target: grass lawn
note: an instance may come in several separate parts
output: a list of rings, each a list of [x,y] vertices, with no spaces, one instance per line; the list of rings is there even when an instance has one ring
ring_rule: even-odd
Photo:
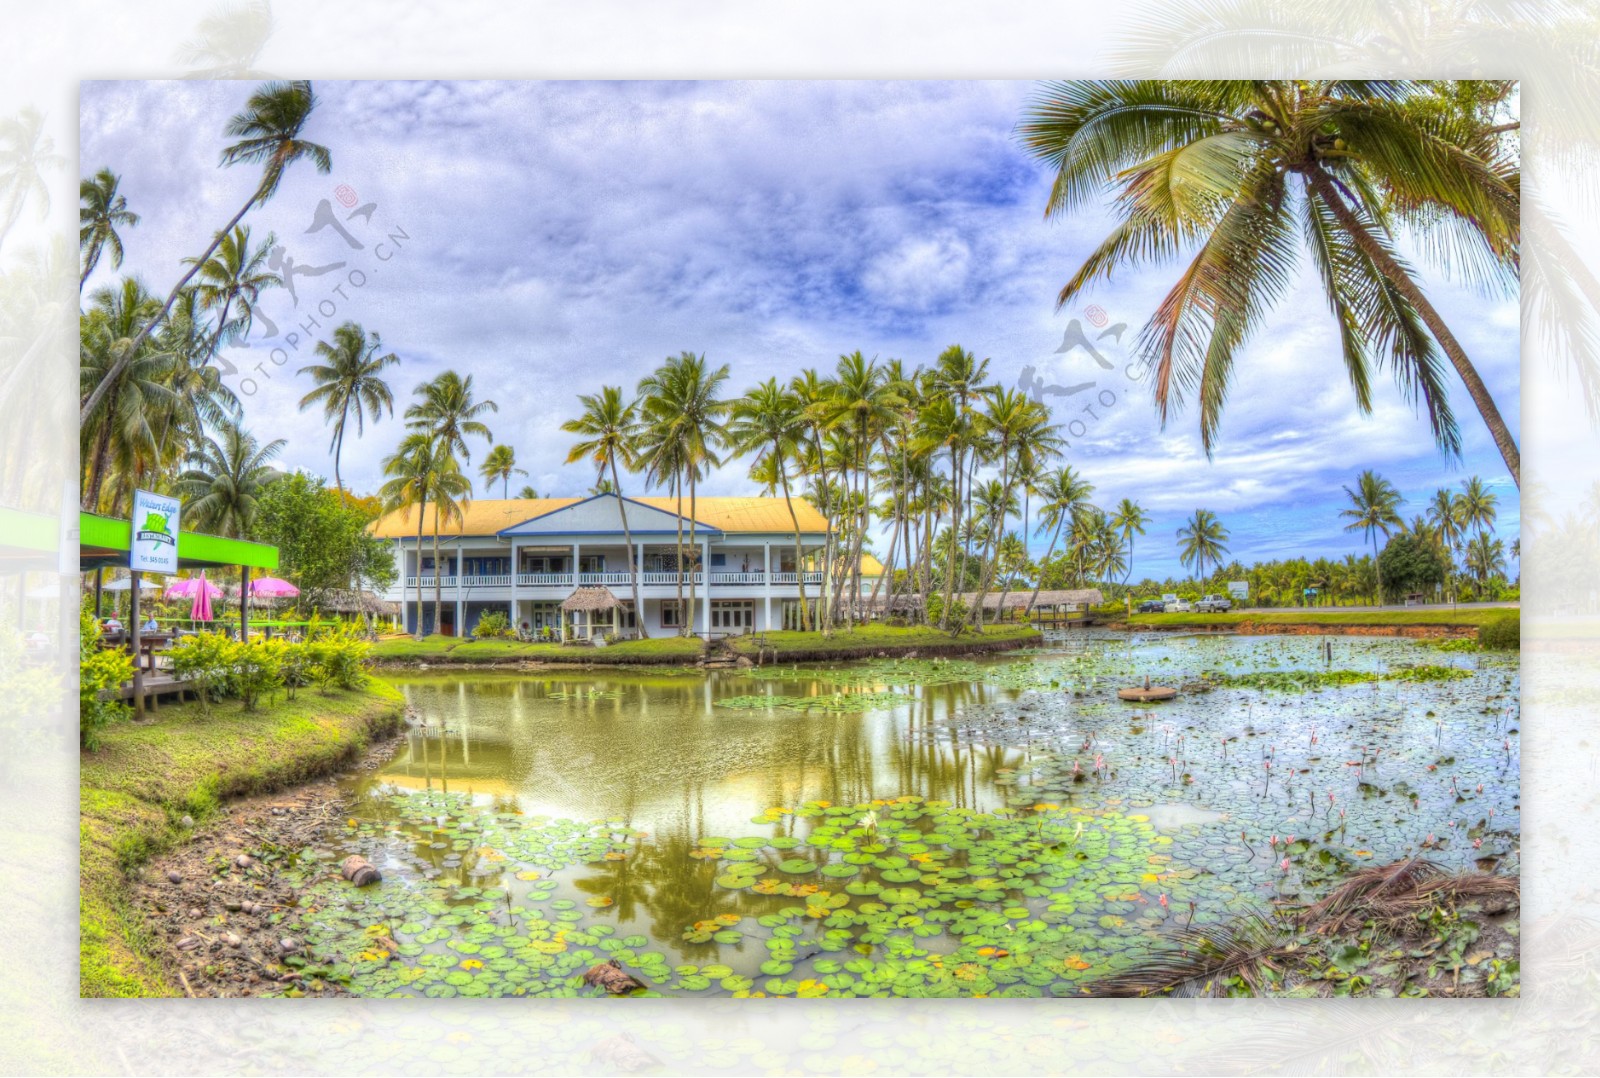
[[[526,643],[504,639],[480,641],[432,634],[419,641],[409,635],[381,640],[374,648],[373,656],[379,663],[458,663],[537,662],[588,664],[627,664],[688,663],[697,660],[702,650],[700,641],[693,637],[671,637],[624,641],[601,647],[571,646],[549,643]]]
[[[403,699],[394,688],[374,679],[365,690],[322,693],[302,688],[291,701],[281,696],[249,713],[236,701],[215,702],[207,715],[196,702],[164,706],[143,724],[124,722],[106,728],[99,751],[80,754],[80,995],[85,996],[141,996],[174,994],[148,950],[143,927],[125,902],[124,877],[178,838],[176,821],[186,814],[200,820],[227,798],[255,793],[329,773],[358,755],[372,735],[395,728],[403,713]]]
[[[776,649],[779,658],[795,661],[811,658],[836,658],[869,657],[883,651],[893,654],[909,651],[928,652],[964,652],[980,650],[999,650],[1037,642],[1043,638],[1038,630],[1026,625],[989,626],[981,633],[971,631],[955,636],[935,628],[917,626],[897,627],[871,623],[848,632],[838,630],[826,637],[817,632],[779,631],[756,634],[765,643],[768,656]],[[758,645],[750,637],[733,637],[727,642],[737,652],[753,657],[757,655]]]
[[[1345,611],[1324,608],[1320,609],[1289,609],[1267,612],[1187,613],[1137,614],[1125,620],[1130,627],[1207,627],[1240,625],[1246,622],[1259,625],[1444,626],[1467,626],[1480,627],[1489,622],[1518,614],[1515,608],[1476,608],[1468,609],[1428,608],[1388,611]]]

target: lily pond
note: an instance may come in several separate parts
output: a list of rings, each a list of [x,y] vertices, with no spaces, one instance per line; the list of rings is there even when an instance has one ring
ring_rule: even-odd
[[[343,991],[376,996],[568,996],[601,994],[581,974],[612,958],[644,987],[636,994],[766,996],[1067,996],[1148,956],[1167,934],[1316,899],[1351,871],[1419,853],[1449,869],[1515,870],[1519,839],[1519,677],[1516,657],[1402,639],[1201,635],[1161,636],[1080,631],[1051,636],[1046,647],[983,660],[881,660],[838,665],[701,672],[452,673],[394,677],[416,716],[401,749],[381,767],[348,780],[349,815],[296,861],[306,889],[283,923],[305,939],[311,972]],[[1115,697],[1145,678],[1183,690],[1174,701],[1140,706]],[[336,864],[356,852],[382,870],[382,881],[359,889],[341,880]]]

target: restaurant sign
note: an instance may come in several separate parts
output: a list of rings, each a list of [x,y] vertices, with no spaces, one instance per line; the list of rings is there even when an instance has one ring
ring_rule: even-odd
[[[178,572],[178,553],[177,549],[181,502],[175,497],[136,489],[134,493],[131,523],[130,570],[170,575]]]

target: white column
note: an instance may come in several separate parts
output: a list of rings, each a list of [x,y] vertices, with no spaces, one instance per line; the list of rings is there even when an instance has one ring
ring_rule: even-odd
[[[702,604],[702,620],[703,632],[709,634],[711,629],[709,611],[711,601],[710,588],[710,543],[708,539],[702,541]]]
[[[763,575],[764,607],[764,617],[763,628],[770,631],[773,627],[772,618],[771,544],[769,540],[764,546],[764,571]]]
[[[463,549],[459,542],[457,548],[455,585],[456,589],[456,603],[455,630],[458,637],[465,636],[466,629],[464,620],[463,583]]]
[[[510,563],[511,573],[511,613],[510,622],[513,633],[520,633],[520,606],[518,596],[518,581],[519,559],[517,544],[514,537],[511,541]]]
[[[572,582],[574,587],[579,586],[579,566],[581,547],[576,541],[572,545]]]

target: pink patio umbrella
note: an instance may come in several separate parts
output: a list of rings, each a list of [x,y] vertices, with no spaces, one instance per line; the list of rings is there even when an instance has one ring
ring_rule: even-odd
[[[299,595],[300,591],[297,587],[282,579],[270,577],[262,577],[250,582],[250,592],[253,597],[272,598],[294,597]]]
[[[201,577],[177,580],[168,585],[163,594],[165,599],[184,598],[197,598],[202,589],[209,598],[220,597],[223,593],[222,588],[205,580],[203,571]]]
[[[206,581],[203,569],[194,590],[194,602],[191,612],[191,618],[196,621],[208,622],[214,619],[211,604],[211,595],[214,590],[219,594],[222,590]]]

